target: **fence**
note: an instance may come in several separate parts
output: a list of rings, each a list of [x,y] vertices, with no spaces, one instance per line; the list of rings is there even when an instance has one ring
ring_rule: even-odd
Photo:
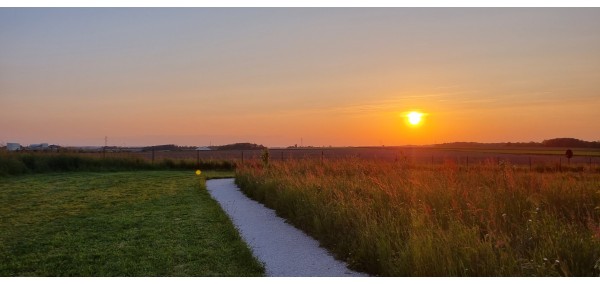
[[[399,149],[373,148],[307,148],[295,149],[269,149],[270,160],[274,162],[302,159],[329,160],[348,158],[393,161],[406,161],[413,164],[426,165],[439,165],[447,163],[453,163],[458,166],[467,168],[483,164],[498,164],[502,162],[527,169],[552,171],[559,170],[600,170],[600,151],[598,156],[578,156],[576,151],[574,157],[568,159],[562,155],[507,154],[503,153],[487,153],[464,151],[454,151],[423,148],[403,148]],[[140,157],[152,161],[160,161],[165,159],[194,161],[198,162],[209,160],[223,160],[235,163],[241,163],[254,161],[259,162],[263,150],[215,150],[213,151],[163,151],[106,153],[106,157]]]

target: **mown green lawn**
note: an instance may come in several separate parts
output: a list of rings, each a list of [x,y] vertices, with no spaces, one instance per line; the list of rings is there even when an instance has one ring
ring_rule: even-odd
[[[0,177],[0,276],[263,276],[264,268],[253,256],[226,215],[206,191],[203,178],[198,177],[191,171],[139,171],[134,172],[100,173],[67,173],[26,175],[15,177]],[[202,177],[232,176],[233,173],[204,172]]]

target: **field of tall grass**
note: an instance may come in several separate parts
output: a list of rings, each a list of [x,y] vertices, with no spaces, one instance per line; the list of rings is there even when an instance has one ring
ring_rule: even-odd
[[[339,258],[348,262],[352,268],[383,276],[600,276],[600,173],[588,171],[538,172],[494,161],[461,168],[451,161],[441,165],[416,165],[405,159],[395,162],[352,159],[331,161],[299,160],[266,164],[248,163],[236,168],[236,182],[246,194],[274,209],[282,216],[317,239]]]

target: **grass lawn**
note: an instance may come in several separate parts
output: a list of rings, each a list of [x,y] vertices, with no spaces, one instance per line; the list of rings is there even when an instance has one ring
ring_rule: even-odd
[[[0,178],[0,276],[263,276],[264,268],[253,256],[226,215],[206,191],[203,178],[198,177],[191,171],[139,171],[133,172],[99,173],[65,173],[26,175],[14,177]],[[231,172],[227,173],[206,171],[202,174],[204,178],[234,176]]]

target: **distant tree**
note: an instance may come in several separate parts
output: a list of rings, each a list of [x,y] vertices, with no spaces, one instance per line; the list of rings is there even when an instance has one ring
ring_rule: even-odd
[[[544,140],[542,143],[543,146],[550,147],[562,147],[583,148],[600,148],[600,143],[596,142],[593,142],[585,141],[573,138],[553,138],[555,139]]]
[[[160,145],[145,147],[142,148],[142,151],[153,151],[151,150],[160,151],[174,151],[178,150],[178,147],[176,145],[172,144],[167,144],[165,145]]]
[[[566,150],[565,156],[567,157],[568,161],[569,165],[570,164],[570,160],[573,156],[573,151],[571,149],[567,149],[569,150]]]
[[[236,144],[231,144],[219,146],[214,147],[218,150],[257,150],[266,149],[266,147],[262,145],[259,145],[251,143],[234,143]]]

